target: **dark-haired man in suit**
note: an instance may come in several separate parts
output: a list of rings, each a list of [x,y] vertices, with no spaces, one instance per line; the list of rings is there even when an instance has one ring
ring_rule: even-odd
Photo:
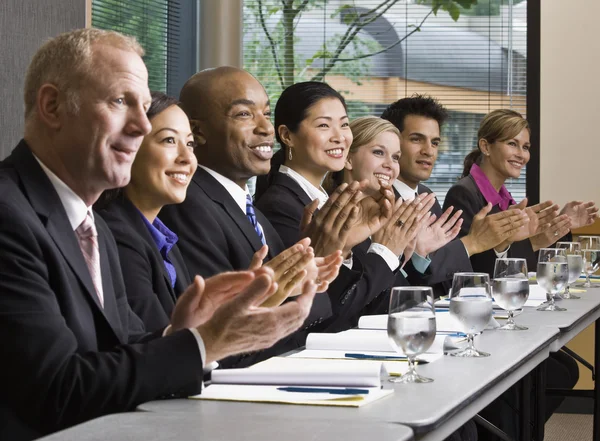
[[[0,348],[0,372],[4,381],[0,398],[0,439],[29,440],[105,414],[134,410],[137,404],[162,397],[187,396],[201,392],[203,365],[237,353],[264,349],[299,328],[308,314],[315,291],[314,283],[307,283],[299,300],[276,308],[257,307],[276,290],[271,269],[224,274],[204,280],[198,276],[176,303],[170,327],[153,334],[145,333],[143,325],[128,306],[116,244],[105,222],[90,208],[104,190],[124,186],[129,181],[131,166],[144,135],[151,130],[146,114],[150,101],[147,70],[142,60],[143,50],[134,39],[114,32],[86,28],[63,34],[45,43],[34,56],[25,78],[25,137],[0,167],[0,333],[5,337]]]

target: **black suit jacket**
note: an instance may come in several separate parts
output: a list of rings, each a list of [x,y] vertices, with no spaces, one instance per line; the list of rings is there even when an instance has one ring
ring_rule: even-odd
[[[421,285],[432,286],[435,296],[438,297],[446,294],[451,284],[454,273],[459,272],[469,272],[473,270],[469,257],[463,244],[458,237],[430,255],[431,262],[425,274],[422,274],[414,268],[411,262],[407,262],[405,269],[408,275],[409,281],[414,285]],[[438,219],[442,215],[443,211],[437,199],[430,210]],[[417,190],[419,194],[432,192],[426,185],[419,184]]]
[[[140,403],[173,394],[184,396],[200,392],[202,376],[201,359],[195,338],[189,331],[181,331],[163,339],[144,333],[143,325],[128,306],[116,244],[107,226],[99,216],[94,217],[97,228],[104,299],[104,309],[100,306],[92,281],[76,237],[57,193],[23,140],[0,166],[0,331],[4,339],[0,348],[0,372],[3,383],[0,395],[0,439],[27,440],[109,413],[133,410]]]
[[[160,219],[180,237],[178,244],[191,276],[199,274],[206,278],[225,271],[246,270],[250,264],[254,253],[262,247],[262,243],[249,220],[225,188],[205,170],[199,166],[193,177],[187,192],[186,200],[181,204],[166,206],[161,210]],[[331,306],[327,295],[317,294],[309,315],[302,329],[265,351],[227,360],[220,364],[224,367],[241,367],[296,348],[304,344],[307,332],[314,331],[332,315]],[[269,248],[269,259],[283,251],[285,247],[277,232],[259,209],[255,209],[256,218],[261,225]]]
[[[487,203],[483,195],[477,186],[472,176],[470,175],[460,179],[456,184],[451,187],[446,196],[444,204],[444,209],[453,205],[455,210],[463,209],[463,222],[459,236],[462,237],[469,233],[473,218]],[[523,258],[527,259],[528,271],[534,271],[537,266],[537,256],[532,247],[529,239],[513,243],[508,252],[508,257]],[[496,252],[492,249],[470,257],[472,266],[474,271],[489,273],[492,278],[493,274],[496,257]],[[496,205],[492,209],[490,213],[496,213],[501,212],[500,208]]]
[[[378,299],[381,295],[385,296],[388,289],[395,284],[405,284],[405,280],[399,271],[393,272],[379,255],[366,252],[370,244],[370,239],[353,249],[354,265],[352,271],[342,265],[339,276],[330,286],[328,292],[332,305],[335,318],[331,329],[340,330],[355,326],[359,317],[368,313],[374,313],[383,307],[388,307],[386,298]],[[271,184],[256,203],[278,232],[285,244],[289,246],[297,241],[300,236],[300,224],[305,206],[312,202],[304,190],[290,177],[278,172],[273,177]]]
[[[121,194],[107,206],[101,209],[100,213],[110,228],[117,243],[123,276],[129,304],[137,316],[141,318],[147,331],[154,331],[165,328],[170,322],[170,318],[177,299],[191,283],[188,271],[177,245],[174,245],[168,253],[169,259],[176,271],[176,280],[173,288],[162,257],[138,210],[131,201]]]

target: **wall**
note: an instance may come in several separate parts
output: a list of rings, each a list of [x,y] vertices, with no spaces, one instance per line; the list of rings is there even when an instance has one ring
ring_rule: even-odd
[[[0,159],[6,157],[22,136],[24,107],[23,102],[23,81],[26,69],[31,58],[39,46],[49,37],[76,28],[85,27],[85,0],[0,0],[0,151]]]

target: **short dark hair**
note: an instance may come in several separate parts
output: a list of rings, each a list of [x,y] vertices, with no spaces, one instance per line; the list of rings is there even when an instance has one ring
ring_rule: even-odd
[[[179,101],[177,99],[159,91],[151,91],[151,104],[146,114],[149,120],[151,120],[156,116],[161,113],[168,108],[174,105],[179,105]]]
[[[448,112],[438,100],[428,95],[415,94],[407,98],[403,98],[389,105],[382,113],[381,118],[389,121],[397,127],[402,132],[404,129],[404,121],[406,116],[413,115],[421,116],[436,120],[441,129],[442,126],[448,118]]]

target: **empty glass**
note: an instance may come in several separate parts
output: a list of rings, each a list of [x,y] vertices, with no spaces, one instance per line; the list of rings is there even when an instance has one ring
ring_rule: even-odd
[[[583,286],[588,288],[592,286],[590,276],[596,272],[600,267],[600,249],[585,249],[582,251],[583,263],[584,271],[586,275],[586,281]]]
[[[390,382],[407,383],[430,383],[434,380],[418,375],[415,368],[415,357],[427,351],[434,341],[436,333],[436,327],[434,301],[431,287],[418,287],[404,286],[402,287],[394,287],[391,292],[387,331],[388,337],[396,351],[403,353],[408,359],[408,371],[399,378],[390,378]]]
[[[461,331],[467,334],[468,345],[465,349],[455,352],[450,353],[449,356],[466,357],[486,357],[491,354],[482,352],[475,349],[473,340],[475,335],[480,332],[486,327],[490,320],[492,315],[492,299],[489,275],[485,273],[455,273],[453,279],[452,290],[450,294],[450,300],[449,313],[454,318],[456,323]]]
[[[506,324],[498,329],[501,330],[526,330],[529,328],[515,324],[514,319],[514,311],[523,307],[529,296],[529,285],[526,259],[516,258],[498,258],[495,263],[494,274],[494,278],[492,282],[492,292],[494,300],[500,307],[508,312],[508,319]]]
[[[580,251],[581,247],[579,242],[557,242],[556,247],[565,249],[567,260],[569,275],[568,282],[562,297],[566,299],[580,299],[578,295],[571,294],[570,287],[579,277],[583,269],[583,259]]]
[[[560,293],[565,287],[568,282],[568,266],[565,249],[559,248],[543,248],[539,250],[537,270],[537,282],[546,292],[547,301],[538,308],[539,311],[565,311],[566,309],[555,305],[554,294]]]

